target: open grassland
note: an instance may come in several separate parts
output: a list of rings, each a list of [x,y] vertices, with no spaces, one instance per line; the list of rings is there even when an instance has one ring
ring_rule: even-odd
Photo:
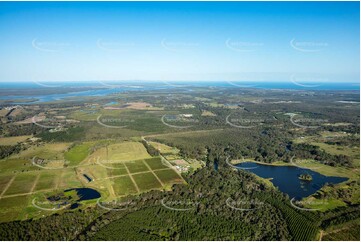
[[[319,211],[323,212],[329,210],[334,209],[338,207],[344,207],[348,205],[342,201],[338,199],[316,199],[313,197],[311,197],[304,200],[306,205],[305,207],[311,209],[316,209]]]
[[[145,148],[142,143],[136,142],[121,142],[123,143],[112,144],[106,147],[107,148],[102,148],[95,152],[94,156],[98,156],[99,157],[101,161],[105,161],[111,163],[116,163],[124,161],[130,161],[143,159],[152,158],[151,157],[147,152]]]
[[[360,151],[359,147],[349,147],[345,146],[333,145],[317,142],[311,142],[312,145],[318,146],[326,152],[331,154],[338,155],[346,155],[357,158],[359,157]]]
[[[78,144],[76,145],[66,152],[65,152],[64,156],[65,160],[69,161],[71,166],[76,165],[77,165],[82,161],[89,155],[91,151],[90,150],[92,146],[93,146],[95,142],[84,142],[86,143]]]
[[[32,137],[31,135],[26,135],[24,136],[5,137],[0,137],[0,145],[15,145],[15,144],[23,142]]]
[[[157,142],[150,141],[149,143],[162,154],[177,154],[179,153],[179,149]]]
[[[38,146],[33,146],[28,149],[23,151],[18,154],[11,156],[11,158],[16,158],[31,159],[34,157],[38,157],[43,159],[54,160],[63,160],[64,158],[64,152],[68,149],[71,144],[72,143],[64,143],[60,142],[62,143],[49,143]]]
[[[342,167],[333,167],[328,165],[322,164],[316,161],[310,160],[305,160],[308,162],[297,163],[299,166],[313,170],[321,174],[328,176],[335,176],[346,177],[352,179],[358,180],[360,176],[359,171],[357,168],[353,169]]]

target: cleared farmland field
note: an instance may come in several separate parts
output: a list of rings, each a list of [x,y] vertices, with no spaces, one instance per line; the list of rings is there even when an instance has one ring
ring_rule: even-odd
[[[14,197],[2,198],[0,200],[0,220],[1,222],[10,221],[14,220],[18,218],[22,210],[28,206],[30,200],[30,196],[18,196]]]
[[[75,170],[63,170],[63,172],[62,172],[59,184],[59,188],[66,188],[81,187],[82,185],[82,184],[78,179],[74,171]]]
[[[26,140],[27,139],[33,137],[30,135],[26,135],[24,136],[5,137],[1,137],[0,140],[0,144],[3,145],[14,145],[20,142],[22,142]]]
[[[89,155],[90,151],[90,149],[94,143],[95,142],[87,142],[75,146],[73,147],[68,151],[64,154],[64,158],[71,163],[69,164],[71,165],[77,165],[82,161]]]
[[[39,179],[36,185],[34,190],[36,191],[40,190],[51,189],[56,187],[57,182],[60,177],[61,173],[58,172],[60,171],[42,171],[40,175]]]
[[[107,149],[108,149],[108,156],[107,160],[112,161],[128,161],[144,159],[151,158],[151,157],[147,152],[145,148],[142,143],[136,142],[121,142],[123,143],[109,145]]]
[[[154,189],[158,189],[162,187],[162,186],[154,175],[150,172],[146,173],[132,175],[140,190],[141,191],[146,191]]]
[[[135,160],[137,161],[124,162],[125,166],[129,169],[130,173],[134,173],[141,172],[149,171],[148,167],[143,163],[143,160]]]
[[[130,177],[128,176],[126,176],[122,177],[112,178],[113,183],[113,187],[115,192],[117,196],[122,196],[130,194],[134,194],[137,193],[136,187],[134,185]]]
[[[34,166],[32,163],[25,159],[20,159],[15,158],[13,159],[8,159],[0,160],[0,170],[1,174],[9,173],[13,173],[15,171],[21,172],[24,171],[38,170],[39,168]]]
[[[10,195],[17,194],[26,193],[30,192],[35,181],[37,176],[37,174],[23,173],[25,174],[21,174],[17,175],[16,176],[14,180],[11,184],[9,188],[7,190],[4,195]]]
[[[179,176],[174,170],[170,168],[171,169],[163,170],[154,171],[154,172],[158,177],[164,184],[175,183],[181,183],[183,181]]]
[[[50,143],[52,144],[47,144],[39,146],[33,147],[24,151],[23,151],[15,157],[18,157],[28,159],[32,159],[34,156],[39,157],[44,159],[59,160],[65,159],[64,158],[64,153],[68,148],[71,144],[72,143]]]
[[[160,169],[169,168],[163,164],[162,163],[162,162],[160,157],[154,157],[156,158],[146,159],[145,161],[151,168],[153,170]]]
[[[13,176],[12,175],[9,175],[5,176],[0,176],[0,195],[6,187],[9,182]]]
[[[107,169],[107,173],[109,177],[121,175],[126,175],[127,173],[127,171],[124,165],[125,164],[119,163],[117,164],[105,164],[108,166],[113,168],[115,169]]]
[[[178,154],[179,152],[179,150],[178,149],[161,143],[152,141],[149,141],[150,144],[155,148],[159,150],[161,154]]]

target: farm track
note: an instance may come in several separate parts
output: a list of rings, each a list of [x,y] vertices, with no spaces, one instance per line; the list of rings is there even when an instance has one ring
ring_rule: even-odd
[[[123,174],[125,175],[121,175],[111,176],[109,177],[96,179],[97,181],[101,180],[105,180],[115,178],[129,176],[129,174]],[[132,175],[142,174],[146,173],[150,173],[152,171],[144,171],[140,172],[130,173]],[[163,168],[161,169],[155,169],[154,171],[168,170],[172,168]]]
[[[154,172],[148,164],[143,160],[143,162],[147,167],[151,173],[155,176],[158,181],[162,186],[163,188],[164,186],[163,182],[159,179],[159,178]]]
[[[0,195],[0,200],[13,182],[16,176],[15,174],[8,183]]]
[[[125,168],[126,169],[129,176],[137,190],[138,193],[140,193],[140,190],[134,179],[131,174],[127,166],[124,164]]]
[[[36,178],[30,191],[32,193],[34,190],[39,180],[41,174],[39,173]]]
[[[2,196],[1,199],[3,198],[7,198],[20,196],[29,195],[35,194],[41,192],[47,192],[55,190],[53,189],[45,189],[43,190],[35,191],[26,193],[16,194]]]

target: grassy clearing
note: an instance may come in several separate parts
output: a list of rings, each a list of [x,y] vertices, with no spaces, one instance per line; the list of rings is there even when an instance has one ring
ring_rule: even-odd
[[[310,160],[306,160],[308,161],[303,163],[299,165],[305,168],[308,168],[326,176],[333,176],[346,177],[352,179],[358,180],[359,178],[359,171],[356,169],[351,169],[343,167],[334,167],[322,164],[318,162]]]
[[[108,149],[108,160],[121,161],[127,161],[144,159],[151,158],[151,157],[147,152],[145,148],[142,143],[136,142],[125,142],[117,144],[109,145],[107,149]]]
[[[349,147],[345,146],[333,145],[328,144],[319,142],[311,142],[312,145],[318,146],[326,152],[331,154],[338,155],[345,155],[357,158],[358,156],[359,158],[360,151],[359,147]]]
[[[122,196],[130,194],[134,194],[138,192],[137,191],[130,177],[128,176],[123,176],[125,177],[120,177],[114,178],[112,179],[114,191],[117,196]]]
[[[340,200],[336,199],[325,199],[319,200],[321,199],[315,199],[312,197],[311,197],[304,200],[305,202],[305,207],[308,208],[313,209],[317,209],[322,212],[329,210],[334,209],[338,207],[342,207],[347,206],[347,204]]]
[[[154,175],[150,172],[146,173],[132,175],[140,190],[142,192],[148,191],[154,189],[160,189],[162,186]]]
[[[15,145],[15,144],[23,142],[32,137],[31,135],[26,135],[28,136],[22,136],[6,137],[1,137],[0,140],[0,145]]]
[[[10,195],[26,193],[30,192],[36,179],[37,175],[38,174],[28,173],[26,173],[22,174],[17,174],[14,180],[11,184],[9,188],[7,190],[4,195]]]
[[[113,144],[108,145],[107,147],[101,148],[95,151],[92,155],[92,157],[100,158],[99,159],[100,161],[104,163],[104,162],[111,163],[119,163],[125,161],[130,161],[143,159],[152,158],[151,157],[147,152],[144,146],[139,142],[135,142],[129,141],[131,142],[125,142]]]
[[[166,145],[161,143],[155,142],[150,141],[149,143],[155,148],[159,150],[161,154],[177,154],[179,153],[179,149]]]
[[[90,152],[90,148],[94,145],[94,142],[84,142],[86,143],[81,143],[83,144],[76,145],[69,150],[70,151],[65,152],[64,157],[68,162],[69,160],[71,166],[73,165],[77,165],[82,161],[88,156]]]
[[[12,156],[10,157],[13,158],[17,158],[31,160],[34,156],[39,157],[44,159],[55,160],[63,160],[64,158],[64,154],[68,148],[71,144],[72,143],[53,143],[49,144],[45,144],[40,146],[34,146],[26,150]]]

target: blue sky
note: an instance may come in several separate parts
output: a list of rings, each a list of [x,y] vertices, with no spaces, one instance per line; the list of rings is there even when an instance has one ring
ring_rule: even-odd
[[[341,81],[359,82],[360,60],[359,2],[175,2],[166,3],[134,2],[69,2],[63,3],[47,2],[0,2],[0,81],[74,81],[97,80],[246,80],[284,80],[293,75],[306,76],[331,81]]]

